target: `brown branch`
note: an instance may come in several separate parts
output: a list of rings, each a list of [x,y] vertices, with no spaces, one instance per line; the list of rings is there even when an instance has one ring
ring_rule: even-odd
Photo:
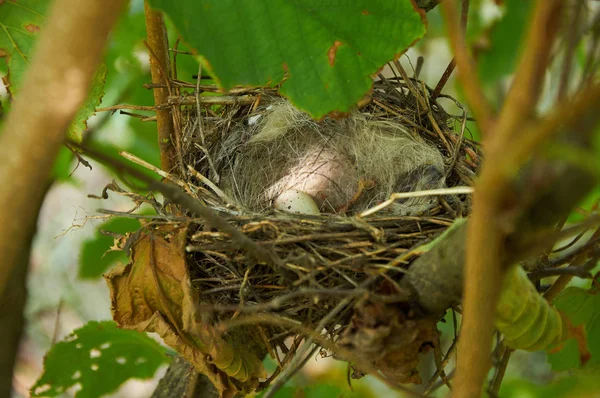
[[[479,397],[490,365],[489,348],[492,344],[493,323],[506,257],[503,244],[511,229],[513,220],[500,217],[506,208],[507,198],[511,191],[512,174],[499,165],[505,154],[508,141],[520,139],[521,128],[531,116],[538,98],[544,73],[548,63],[550,49],[555,37],[561,1],[556,0],[538,0],[525,46],[527,50],[523,55],[514,81],[487,147],[487,156],[473,199],[473,213],[468,227],[463,308],[463,320],[457,354],[458,361],[453,394],[457,397]],[[452,20],[452,7],[446,6],[447,20]],[[459,61],[463,55],[456,53],[459,66],[467,60]],[[451,37],[457,34],[450,29]]]
[[[1,340],[14,345],[11,349],[0,348],[0,374],[4,375],[0,383],[0,396],[10,396],[12,367],[22,328],[22,304],[25,298],[25,290],[23,285],[27,272],[29,245],[36,226],[37,210],[44,197],[53,163],[66,134],[70,122],[85,99],[102,55],[109,31],[116,20],[124,4],[124,0],[109,0],[102,2],[91,0],[81,0],[75,8],[70,0],[55,0],[27,72],[20,92],[16,96],[0,137],[0,180],[2,184],[0,191],[0,289],[0,328],[3,332]]]
[[[166,104],[171,91],[169,85],[170,65],[167,34],[162,14],[158,11],[151,9],[147,1],[145,3],[145,12],[147,35],[147,42],[150,55],[150,66],[153,84],[166,84],[165,88],[154,88],[153,93],[156,106]],[[175,144],[176,139],[174,126],[172,117],[169,109],[160,109],[156,111],[157,119],[158,139],[160,151],[161,167],[165,171],[170,172],[175,168],[176,164],[177,154]]]
[[[482,85],[478,77],[474,62],[468,53],[464,34],[459,23],[459,18],[455,3],[452,1],[445,1],[442,5],[444,18],[448,33],[449,40],[454,53],[454,59],[458,68],[458,77],[464,89],[466,98],[470,108],[479,126],[484,137],[491,129],[494,116],[491,106],[481,90]]]

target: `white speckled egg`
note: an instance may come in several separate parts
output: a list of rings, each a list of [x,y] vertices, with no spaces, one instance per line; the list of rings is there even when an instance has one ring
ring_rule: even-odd
[[[278,210],[290,213],[297,214],[316,215],[320,215],[320,211],[314,199],[308,194],[302,191],[294,189],[290,189],[285,191],[274,200],[274,208]]]

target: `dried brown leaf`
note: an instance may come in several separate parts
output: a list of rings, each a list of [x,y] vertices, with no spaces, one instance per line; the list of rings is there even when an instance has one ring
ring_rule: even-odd
[[[177,351],[193,364],[198,371],[208,376],[223,397],[230,397],[239,392],[248,392],[254,390],[258,383],[258,379],[265,376],[261,360],[241,347],[235,347],[224,339],[218,331],[208,322],[202,322],[202,318],[197,310],[197,294],[191,287],[187,269],[185,248],[187,236],[187,226],[162,226],[149,231],[142,232],[139,239],[132,245],[132,256],[129,264],[112,270],[104,276],[110,288],[113,317],[120,327],[147,332],[157,332],[167,344]]]

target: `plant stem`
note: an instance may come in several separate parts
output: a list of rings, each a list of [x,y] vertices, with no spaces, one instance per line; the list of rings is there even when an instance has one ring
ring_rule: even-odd
[[[459,339],[457,356],[458,360],[453,395],[460,398],[480,397],[485,378],[491,365],[489,355],[492,344],[493,322],[506,260],[505,240],[512,231],[516,219],[510,213],[509,200],[513,191],[511,184],[514,178],[514,169],[501,167],[509,142],[519,140],[522,126],[531,118],[540,94],[544,73],[548,64],[552,44],[556,35],[561,6],[559,0],[538,0],[525,45],[527,50],[522,57],[514,81],[498,119],[491,132],[485,122],[490,119],[479,120],[483,129],[487,128],[487,134],[486,159],[473,198],[473,213],[468,226],[463,307],[463,321]],[[459,66],[467,61],[462,53],[457,51],[456,58]],[[455,51],[464,47],[456,46]],[[446,10],[453,8],[447,5]]]
[[[147,34],[147,42],[150,53],[150,67],[152,78],[152,83],[156,85],[160,84],[164,86],[154,88],[153,93],[156,106],[167,104],[171,89],[169,84],[170,70],[170,65],[167,34],[162,13],[151,9],[147,1],[145,3],[145,14]],[[158,140],[160,151],[161,169],[168,172],[172,172],[176,165],[177,154],[175,144],[176,139],[172,115],[169,109],[156,109],[158,136]]]

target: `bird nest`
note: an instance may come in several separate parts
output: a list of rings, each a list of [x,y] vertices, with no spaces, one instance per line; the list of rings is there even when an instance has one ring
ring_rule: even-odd
[[[170,203],[160,203],[151,197],[128,193],[135,201],[150,203],[158,212],[140,231],[117,243],[131,250],[131,263],[110,272],[106,277],[111,288],[114,318],[121,326],[156,332],[210,378],[223,396],[265,388],[282,373],[291,374],[315,351],[350,362],[354,378],[370,372],[394,385],[422,382],[417,370],[420,354],[440,344],[436,324],[441,316],[424,311],[402,279],[421,252],[419,248],[444,231],[457,218],[470,213],[468,192],[480,164],[479,146],[465,136],[466,112],[456,117],[443,110],[442,101],[452,101],[460,110],[462,105],[446,95],[433,96],[433,91],[417,78],[408,78],[403,70],[395,69],[390,77],[378,76],[369,97],[362,101],[362,108],[349,115],[334,115],[315,122],[291,106],[270,89],[233,89],[227,96],[215,95],[216,87],[172,81],[180,90],[193,87],[194,94],[171,97],[168,105],[179,130],[179,167],[160,174],[178,185],[217,218],[206,218]],[[289,190],[309,193],[319,211],[290,212],[275,203]],[[311,181],[290,179],[289,174],[321,176],[321,172],[303,170],[305,164],[315,164],[315,157],[334,164],[330,169],[342,173]],[[420,152],[401,152],[386,141],[371,141],[372,136],[383,136],[404,147],[415,145]],[[277,370],[267,376],[260,363],[269,354],[277,364]],[[120,191],[114,183],[109,189]]]

